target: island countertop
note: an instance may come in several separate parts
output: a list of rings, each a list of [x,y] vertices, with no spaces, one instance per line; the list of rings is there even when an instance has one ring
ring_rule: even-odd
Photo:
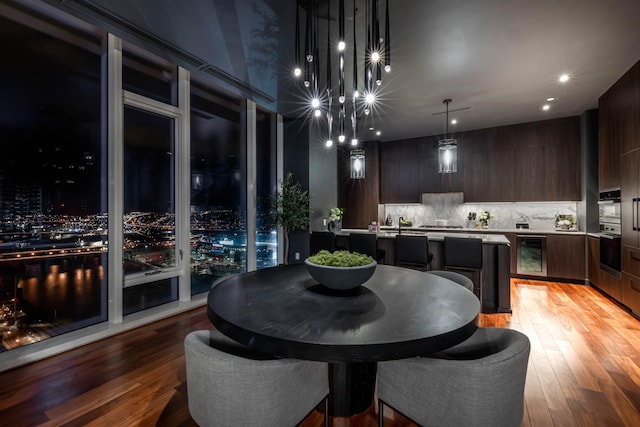
[[[480,233],[480,234],[487,233],[506,233],[529,234],[556,234],[579,235],[587,235],[585,231],[573,229],[566,230],[564,229],[535,229],[507,228],[503,229],[499,228],[491,228],[487,229],[477,228],[449,228],[445,227],[441,228],[433,227],[424,228],[424,227],[407,226],[402,228],[403,231],[421,233],[430,232],[469,233],[473,234]],[[397,232],[398,228],[397,226],[381,226],[378,232]]]
[[[509,245],[509,241],[506,236],[499,234],[492,234],[477,232],[452,232],[407,230],[403,229],[402,234],[405,235],[426,235],[431,241],[444,241],[444,237],[482,238],[483,243],[504,244]],[[338,236],[347,236],[351,233],[374,233],[363,229],[343,229],[335,233]],[[398,231],[383,230],[376,233],[378,238],[385,238],[394,239],[398,235]]]

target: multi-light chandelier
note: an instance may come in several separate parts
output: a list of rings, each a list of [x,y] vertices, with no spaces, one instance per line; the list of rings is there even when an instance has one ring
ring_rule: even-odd
[[[350,118],[351,130],[351,146],[358,146],[358,121],[360,117],[371,114],[382,82],[382,71],[391,72],[391,59],[389,21],[389,0],[386,1],[384,38],[381,38],[378,0],[364,0],[365,8],[364,22],[356,22],[357,0],[353,0],[352,8],[353,16],[353,38],[349,41],[346,36],[345,19],[345,0],[338,0],[337,35],[333,30],[331,14],[332,8],[332,0],[297,0],[296,15],[295,53],[294,74],[303,86],[308,109],[314,117],[322,121],[326,119],[326,147],[332,146],[334,136],[340,144],[346,142],[345,122]],[[320,14],[326,13],[326,50],[321,54],[321,41],[325,38],[320,33]],[[347,93],[346,58],[350,53],[352,64],[351,92]],[[358,24],[366,26],[366,37],[359,51],[356,35]],[[300,27],[301,18],[300,9],[306,14],[305,20],[304,45],[302,46]],[[358,68],[363,69],[363,86],[359,87]],[[337,135],[334,134],[333,123],[335,116],[338,121]],[[336,65],[332,66],[332,60],[337,57]],[[321,70],[326,70],[326,74],[321,77]],[[326,63],[326,67],[320,64],[323,59]]]

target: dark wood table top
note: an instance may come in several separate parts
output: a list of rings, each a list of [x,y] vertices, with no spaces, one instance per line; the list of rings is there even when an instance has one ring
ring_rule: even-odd
[[[476,330],[475,320],[480,310],[480,304],[475,295],[463,287],[443,278],[408,269],[378,264],[375,274],[364,284],[353,291],[333,291],[317,283],[308,273],[304,265],[291,265],[270,268],[232,276],[215,285],[208,296],[208,316],[216,328],[233,339],[254,349],[284,357],[332,362],[369,362],[425,355],[442,350],[465,340]]]

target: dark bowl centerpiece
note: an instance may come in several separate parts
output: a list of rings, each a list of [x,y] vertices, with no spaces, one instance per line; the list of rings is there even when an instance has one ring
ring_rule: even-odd
[[[370,256],[348,251],[340,251],[330,252],[326,250],[321,250],[316,254],[307,258],[305,263],[310,274],[316,281],[328,288],[340,290],[352,289],[361,285],[369,279],[373,274],[377,265],[376,261]]]

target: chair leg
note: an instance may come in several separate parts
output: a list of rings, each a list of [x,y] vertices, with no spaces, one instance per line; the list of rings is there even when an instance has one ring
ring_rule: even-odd
[[[383,412],[384,406],[382,400],[378,398],[378,427],[384,427],[384,416]]]
[[[324,400],[324,414],[325,424],[324,422],[325,427],[330,427],[329,405],[329,398],[327,395]]]

